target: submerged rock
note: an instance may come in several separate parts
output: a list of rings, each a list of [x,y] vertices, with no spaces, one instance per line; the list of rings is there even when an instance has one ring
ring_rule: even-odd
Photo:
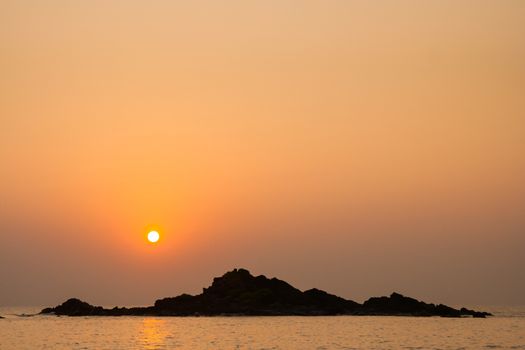
[[[57,307],[42,309],[41,314],[50,314],[74,316],[111,316],[134,315],[178,316],[199,315],[207,316],[222,315],[301,315],[309,316],[324,315],[393,315],[459,317],[463,316],[486,317],[489,313],[470,310],[463,308],[458,310],[441,304],[437,305],[429,304],[395,293],[387,297],[378,297],[370,298],[362,304],[333,295],[319,289],[311,289],[303,292],[284,281],[274,278],[269,279],[263,275],[257,276],[251,275],[249,271],[244,269],[234,269],[214,279],[211,286],[203,289],[202,293],[194,296],[186,294],[157,300],[152,307],[122,308],[105,309],[99,306],[94,306],[75,298],[70,299]]]

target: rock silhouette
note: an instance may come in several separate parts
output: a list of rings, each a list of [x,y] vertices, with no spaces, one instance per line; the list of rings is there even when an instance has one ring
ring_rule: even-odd
[[[405,316],[431,316],[454,317],[470,316],[483,318],[492,314],[462,308],[458,310],[442,304],[437,305],[425,303],[396,293],[391,294],[390,297],[374,297],[369,299],[362,304],[333,295],[319,289],[311,289],[303,292],[284,281],[274,278],[269,279],[262,275],[253,277],[247,269],[234,269],[214,279],[211,286],[203,289],[202,293],[194,296],[186,294],[161,299],[156,301],[153,306],[147,307],[119,308],[105,309],[99,306],[94,306],[75,298],[70,299],[57,307],[42,309],[41,314],[49,314],[73,316],[121,316],[126,315],[185,316],[250,315],[266,316],[295,315],[311,316],[330,315],[382,315]]]

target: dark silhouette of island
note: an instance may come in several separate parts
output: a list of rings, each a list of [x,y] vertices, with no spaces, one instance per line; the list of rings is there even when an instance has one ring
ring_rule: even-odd
[[[157,300],[153,306],[145,307],[117,307],[110,309],[94,306],[75,298],[70,299],[56,307],[43,309],[40,314],[49,314],[73,316],[122,316],[126,315],[141,316],[241,316],[285,316],[292,315],[311,316],[334,315],[374,315],[409,316],[474,317],[484,318],[491,315],[490,313],[471,310],[465,308],[457,309],[441,304],[437,305],[423,302],[393,292],[389,297],[372,297],[362,304],[333,295],[319,289],[311,289],[303,292],[284,281],[274,278],[269,279],[263,275],[254,277],[247,269],[234,269],[214,279],[211,286],[203,289],[202,293],[194,296],[186,294]]]

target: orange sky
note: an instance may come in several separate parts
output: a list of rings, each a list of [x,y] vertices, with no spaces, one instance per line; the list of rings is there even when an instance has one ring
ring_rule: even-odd
[[[317,287],[361,302],[365,297],[398,291],[434,302],[501,304],[524,304],[525,184],[525,3],[521,1],[187,1],[0,1],[0,301],[0,305],[53,304],[73,295],[97,304],[147,304],[159,297],[199,291],[216,276],[236,266],[284,279],[301,288]],[[149,226],[158,225],[163,240],[153,248],[143,238]]]

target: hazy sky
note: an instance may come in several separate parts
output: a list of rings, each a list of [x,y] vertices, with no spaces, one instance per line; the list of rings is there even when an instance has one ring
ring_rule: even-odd
[[[54,305],[73,295],[95,304],[114,305],[151,304],[158,297],[200,292],[214,277],[234,267],[246,267],[254,273],[280,277],[302,289],[315,287],[358,301],[396,291],[429,301],[456,304],[525,304],[525,5],[525,1],[329,1],[276,1],[0,0],[0,305]],[[155,247],[143,239],[149,227],[157,227],[163,238]]]

